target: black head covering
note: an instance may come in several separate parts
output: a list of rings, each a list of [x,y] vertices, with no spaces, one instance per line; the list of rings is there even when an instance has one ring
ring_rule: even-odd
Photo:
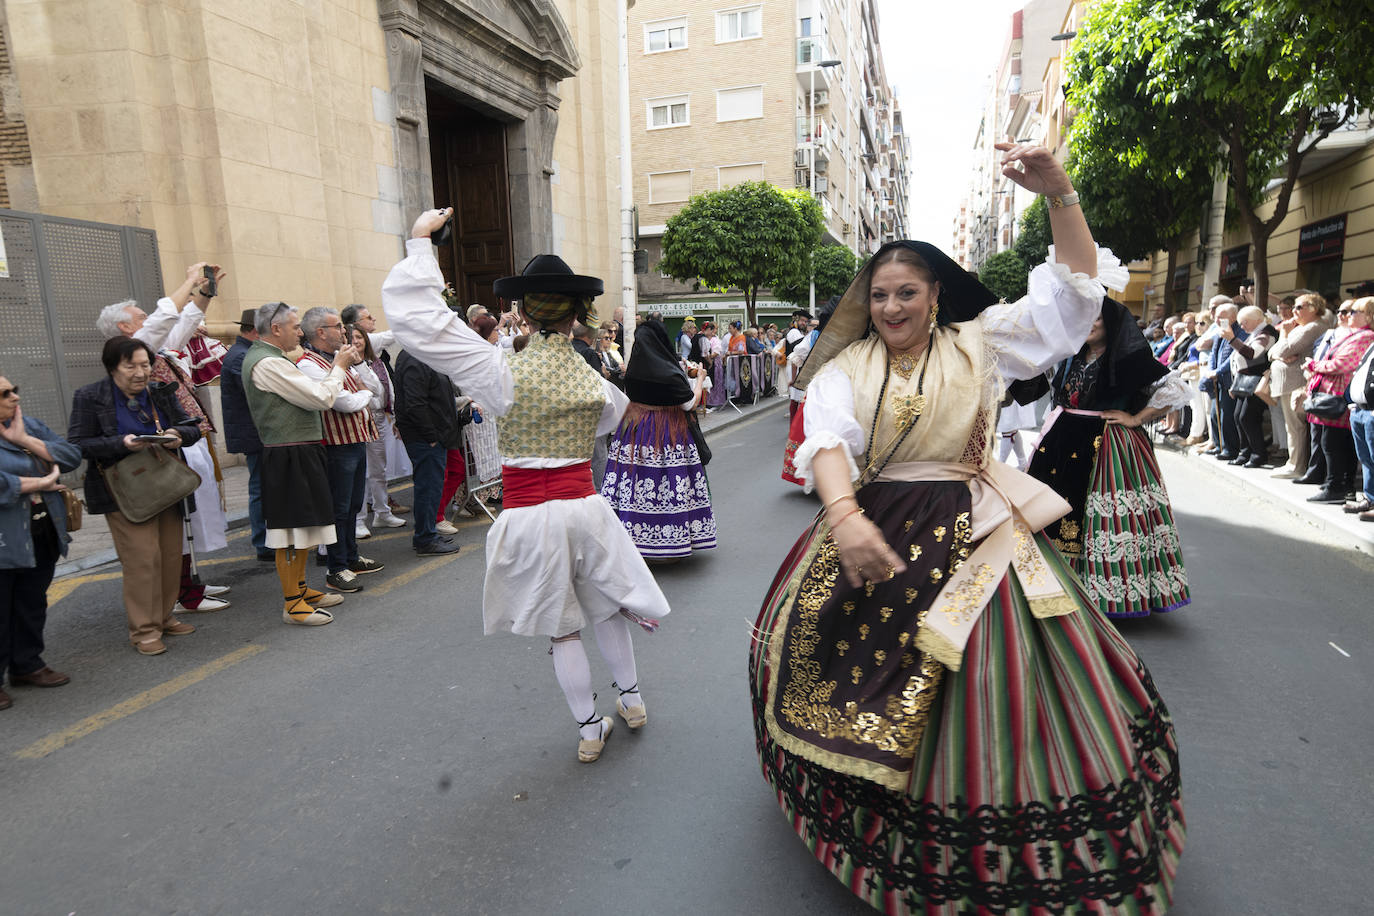
[[[870,318],[868,296],[874,267],[893,249],[904,246],[922,257],[940,283],[938,322],[942,325],[970,320],[998,301],[996,296],[936,246],[921,241],[900,240],[884,244],[858,273],[840,300],[825,328],[814,344],[806,363],[792,387],[804,389],[821,367],[851,343],[864,337],[869,332]]]
[[[604,293],[604,282],[598,278],[574,274],[570,267],[558,255],[540,254],[531,259],[519,275],[497,279],[492,286],[496,295],[506,299],[523,299],[527,293],[559,294],[577,298],[590,298]]]
[[[693,398],[693,392],[663,323],[655,320],[647,320],[636,330],[633,348],[624,372],[626,394],[632,401],[649,406],[674,406],[683,404]]]
[[[1091,395],[1092,404],[1082,405],[1087,409],[1103,409],[1097,405],[1126,404],[1131,411],[1140,409],[1147,388],[1169,373],[1169,369],[1155,358],[1149,342],[1137,326],[1135,316],[1122,304],[1108,296],[1103,301],[1101,313],[1106,343],[1097,384]],[[1056,391],[1062,385],[1073,359],[1062,361],[1054,376]]]

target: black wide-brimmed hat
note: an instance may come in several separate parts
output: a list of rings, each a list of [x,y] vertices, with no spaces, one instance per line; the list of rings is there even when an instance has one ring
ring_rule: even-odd
[[[937,320],[940,325],[971,320],[999,300],[978,279],[934,245],[916,240],[899,240],[882,245],[859,272],[836,306],[825,328],[817,339],[793,387],[803,390],[821,367],[851,343],[866,336],[870,328],[868,297],[873,270],[894,248],[905,247],[918,254],[936,276],[940,286],[938,297],[939,308]]]
[[[575,298],[590,298],[604,293],[604,282],[598,278],[574,274],[571,268],[558,255],[542,254],[531,259],[519,275],[500,278],[495,281],[493,288],[496,295],[505,299],[518,300],[531,293],[564,295]]]

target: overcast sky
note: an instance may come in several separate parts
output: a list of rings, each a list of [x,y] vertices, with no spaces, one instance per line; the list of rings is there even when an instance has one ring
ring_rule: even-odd
[[[928,241],[947,251],[951,248],[953,219],[970,177],[975,134],[1001,49],[1009,34],[1011,14],[1024,5],[1024,0],[877,0],[880,35],[888,81],[896,88],[910,153],[910,233],[913,238]]]

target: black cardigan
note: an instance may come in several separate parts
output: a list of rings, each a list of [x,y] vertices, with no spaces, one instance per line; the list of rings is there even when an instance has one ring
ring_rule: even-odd
[[[119,431],[111,379],[107,377],[82,387],[75,392],[67,437],[68,441],[78,446],[87,462],[84,485],[84,495],[87,508],[92,514],[106,514],[119,510],[107,489],[99,468],[110,466],[132,453],[125,445]],[[164,430],[175,430],[181,435],[183,447],[192,445],[201,439],[201,431],[194,421],[188,418],[177,402],[173,385],[153,382],[149,386],[150,396],[163,421]]]

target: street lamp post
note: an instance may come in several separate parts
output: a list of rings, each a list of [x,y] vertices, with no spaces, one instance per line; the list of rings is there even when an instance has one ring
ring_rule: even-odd
[[[829,68],[839,66],[843,61],[832,59],[816,62],[810,70],[809,115],[808,129],[809,149],[809,192],[812,198],[816,197],[815,176],[816,146],[817,135],[815,116],[815,93],[814,78],[817,67]],[[809,312],[814,315],[815,305],[814,262],[808,264],[809,284]]]

